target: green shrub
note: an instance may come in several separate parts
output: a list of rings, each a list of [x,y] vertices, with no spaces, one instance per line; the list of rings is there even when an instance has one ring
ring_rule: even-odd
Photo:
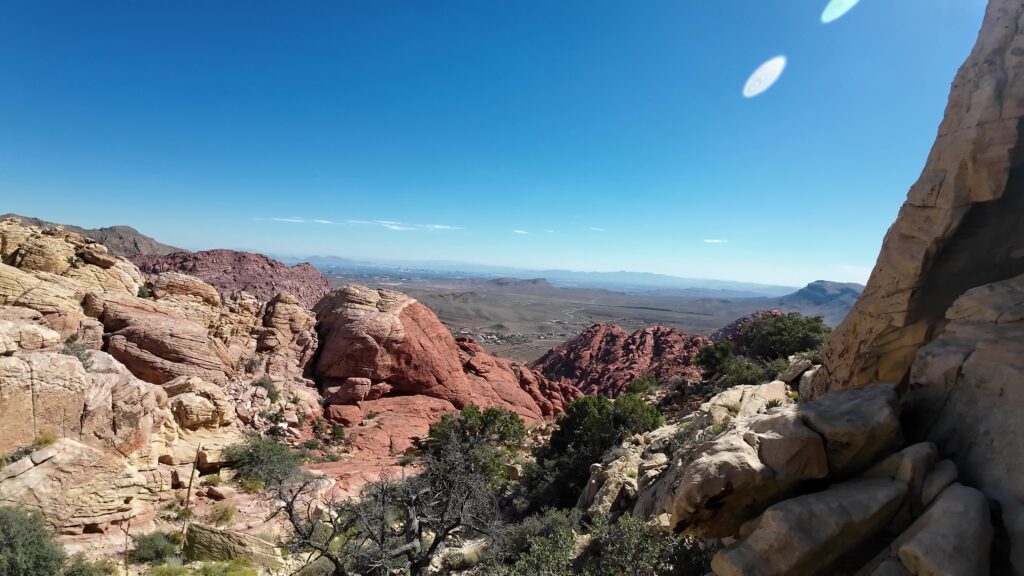
[[[778,358],[771,361],[766,364],[766,370],[769,375],[769,378],[774,379],[787,370],[790,364],[787,358]]]
[[[235,505],[231,502],[227,501],[221,501],[214,505],[210,519],[214,524],[219,526],[230,523],[234,518],[237,512]]]
[[[326,420],[321,417],[317,417],[314,421],[312,427],[312,431],[314,435],[318,437],[322,436],[328,432],[328,424]]]
[[[42,517],[38,512],[12,507],[0,507],[0,570],[0,574],[12,576],[26,574],[54,575],[59,574],[65,560],[64,549],[54,541],[52,532],[45,525]]]
[[[320,440],[313,438],[315,439],[310,439],[305,441],[300,445],[307,450],[315,450],[320,448],[321,444]]]
[[[263,388],[267,391],[267,398],[272,403],[276,403],[280,398],[280,392],[269,376],[264,375],[253,382],[253,385],[258,387]]]
[[[337,423],[333,423],[331,426],[331,438],[334,442],[339,443],[344,442],[346,438],[345,428],[344,425]]]
[[[240,487],[246,492],[254,494],[261,492],[266,489],[267,486],[265,482],[259,480],[249,479],[241,479],[239,483]]]
[[[147,299],[152,298],[154,295],[153,291],[148,285],[144,284],[138,288],[137,293],[137,297]]]
[[[52,430],[44,429],[37,436],[33,444],[33,449],[40,449],[51,445],[57,440],[57,436]]]
[[[131,555],[133,560],[140,563],[158,564],[176,556],[177,552],[177,544],[171,535],[161,532],[153,532],[148,534],[135,537],[134,540],[135,547]]]
[[[591,541],[584,555],[582,574],[586,576],[620,576],[626,574],[640,576],[702,576],[710,572],[711,554],[703,549],[694,539],[680,539],[650,528],[639,518],[628,513],[622,515],[613,524],[599,519],[593,528]]]
[[[774,377],[769,367],[760,361],[741,356],[734,356],[723,365],[716,382],[721,386],[729,387],[741,385],[759,384],[768,381]]]
[[[573,529],[577,522],[575,517],[566,513],[554,511],[541,516],[532,516],[517,524],[506,527],[498,536],[498,552],[488,560],[485,573],[500,576],[571,576],[575,574],[572,564],[574,558],[575,540]]]
[[[237,558],[227,562],[214,562],[204,563],[198,570],[194,572],[194,576],[258,576],[259,572],[248,559]]]
[[[299,474],[300,457],[291,451],[289,447],[272,439],[256,435],[250,435],[244,442],[227,447],[224,451],[225,458],[232,463],[238,474],[238,480],[260,482],[265,486],[286,482]]]
[[[767,402],[764,407],[766,411],[775,408],[782,406],[782,401],[778,399],[772,399]]]
[[[201,482],[202,485],[211,486],[218,486],[222,483],[222,479],[218,473],[207,475],[202,477]]]
[[[817,364],[819,365],[823,363],[822,354],[822,345],[813,349],[797,353],[797,358],[809,361],[813,364]]]
[[[585,396],[570,403],[558,421],[558,429],[553,433],[549,443],[537,450],[537,462],[526,468],[516,506],[522,512],[535,512],[546,506],[565,508],[572,506],[589,478],[589,468],[592,463],[600,461],[604,454],[633,434],[645,432],[659,427],[662,422],[661,413],[634,394],[626,394],[612,401],[602,396]]]
[[[65,344],[61,351],[62,354],[72,356],[79,360],[81,364],[86,371],[90,370],[93,364],[93,360],[91,354],[91,350],[79,341],[78,335],[71,335],[65,342]]]
[[[781,316],[763,316],[754,320],[743,328],[743,340],[746,346],[746,355],[769,361],[780,358],[786,358],[796,353],[819,349],[831,331],[820,316],[806,317],[794,312]]]
[[[94,561],[90,561],[81,554],[76,554],[68,563],[61,576],[119,576],[121,572],[118,566],[118,563],[111,559],[107,558]]]
[[[734,357],[733,350],[733,344],[728,341],[721,341],[705,347],[700,350],[695,359],[695,364],[702,369],[705,379],[709,379],[717,374],[721,373],[726,364]]]
[[[190,571],[178,562],[169,562],[167,563],[153,567],[147,572],[147,576],[189,576]]]
[[[465,456],[469,469],[482,475],[491,486],[499,490],[504,488],[508,481],[505,463],[510,459],[508,453],[519,447],[526,435],[525,425],[518,415],[508,410],[491,408],[481,411],[477,406],[469,406],[456,413],[445,414],[441,420],[430,427],[424,453],[428,456],[441,457],[444,451],[453,450],[461,453]]]
[[[659,387],[660,385],[657,379],[653,377],[646,377],[635,380],[629,384],[626,390],[626,393],[640,395],[647,393]]]

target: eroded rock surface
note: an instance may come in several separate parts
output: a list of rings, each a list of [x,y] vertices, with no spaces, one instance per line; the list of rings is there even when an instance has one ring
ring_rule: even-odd
[[[702,348],[711,343],[707,337],[686,334],[679,330],[661,326],[642,329],[630,334],[618,326],[595,324],[573,339],[551,350],[533,364],[532,368],[553,380],[563,380],[588,393],[615,397],[625,392],[630,383],[640,378],[651,377],[666,383],[673,380],[699,381],[702,373],[693,361]]]

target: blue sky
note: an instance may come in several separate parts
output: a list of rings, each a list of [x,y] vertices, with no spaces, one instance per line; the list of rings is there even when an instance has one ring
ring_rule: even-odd
[[[638,271],[794,285],[820,278],[864,281],[909,186],[919,174],[942,116],[951,80],[974,42],[983,14],[984,0],[863,0],[838,22],[820,23],[826,0],[479,1],[217,2],[55,2],[27,0],[2,3],[0,12],[0,209],[87,226],[130,224],[167,243],[193,249],[228,247],[291,255],[331,254],[364,259],[439,259],[535,268]],[[789,62],[777,84],[757,98],[743,98],[743,84],[760,63],[783,54]]]

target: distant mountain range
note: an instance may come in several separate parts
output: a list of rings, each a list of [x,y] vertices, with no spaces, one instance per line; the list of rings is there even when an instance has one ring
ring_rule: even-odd
[[[0,219],[11,217],[19,218],[23,225],[30,226],[45,227],[58,225],[68,230],[82,234],[104,244],[113,255],[129,258],[141,255],[148,255],[152,254],[161,255],[184,251],[183,249],[163,244],[131,227],[122,225],[92,229],[82,228],[74,225],[53,223],[41,219],[9,213],[0,215]]]
[[[314,256],[303,258],[275,255],[277,259],[289,264],[308,262],[327,273],[366,274],[411,274],[419,276],[434,275],[440,277],[465,278],[515,278],[527,280],[542,278],[554,286],[569,288],[596,288],[637,293],[657,293],[668,296],[727,298],[779,297],[791,294],[799,289],[795,286],[783,286],[723,280],[679,277],[654,273],[621,271],[613,272],[585,272],[560,269],[528,269],[448,261],[366,261],[334,256]]]
[[[842,315],[863,288],[859,285],[820,281],[803,288],[723,280],[680,277],[654,273],[621,271],[613,272],[586,272],[558,269],[525,269],[451,261],[371,261],[332,256],[314,256],[303,258],[267,254],[289,265],[307,262],[327,273],[350,273],[392,275],[411,274],[422,276],[519,280],[545,280],[553,286],[567,288],[594,288],[634,293],[692,298],[782,298],[782,308],[835,307],[826,311],[826,316]],[[93,238],[107,246],[112,254],[130,258],[146,255],[162,255],[187,251],[158,241],[129,226],[121,225],[90,229],[68,224],[60,224],[15,214],[3,214],[0,218],[17,217],[26,225],[43,227],[57,225]]]

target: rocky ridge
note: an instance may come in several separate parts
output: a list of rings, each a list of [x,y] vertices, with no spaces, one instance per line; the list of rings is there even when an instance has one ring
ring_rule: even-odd
[[[677,329],[659,326],[642,329],[630,334],[618,326],[595,324],[573,339],[551,350],[531,365],[532,369],[544,374],[547,378],[566,382],[589,394],[602,394],[613,398],[622,394],[633,380],[652,377],[662,382],[675,380],[695,381],[700,379],[701,373],[694,361],[701,348],[711,343],[707,337],[688,335]]]
[[[22,225],[41,229],[59,227],[91,239],[105,246],[111,255],[129,258],[141,255],[154,254],[166,254],[182,251],[182,249],[163,244],[131,227],[123,225],[89,229],[71,225],[51,223],[40,219],[21,216],[14,214],[0,215],[0,220],[5,220],[9,218],[17,218]]]
[[[254,295],[259,301],[268,301],[282,291],[290,293],[307,308],[314,306],[330,289],[329,281],[308,262],[290,266],[261,254],[221,249],[196,252],[181,251],[162,255],[139,255],[132,259],[147,279],[152,280],[164,273],[177,272],[198,278],[216,288],[226,298],[242,292]]]

